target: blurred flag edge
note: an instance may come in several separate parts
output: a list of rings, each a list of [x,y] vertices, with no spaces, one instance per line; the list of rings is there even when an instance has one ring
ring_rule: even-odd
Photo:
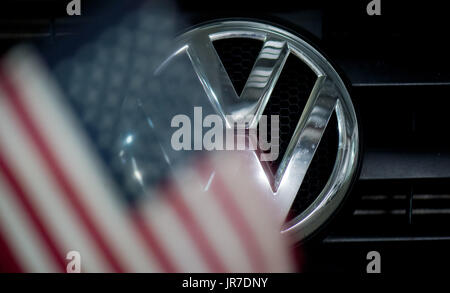
[[[0,63],[0,272],[66,272],[70,271],[93,272],[292,272],[295,266],[288,242],[281,234],[272,216],[274,208],[258,188],[256,174],[248,174],[249,154],[224,152],[207,154],[188,166],[180,167],[162,183],[147,192],[160,194],[153,200],[144,199],[132,206],[120,200],[121,189],[109,175],[105,166],[94,150],[95,146],[89,139],[43,62],[31,47],[21,46],[12,50]],[[74,251],[80,256],[78,263],[68,256]]]

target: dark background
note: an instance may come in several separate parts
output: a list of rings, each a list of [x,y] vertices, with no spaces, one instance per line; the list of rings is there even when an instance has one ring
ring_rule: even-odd
[[[381,253],[383,272],[412,271],[447,271],[450,258],[450,147],[449,139],[450,53],[448,8],[444,1],[402,1],[382,0],[382,16],[370,16],[366,15],[366,6],[370,1],[278,1],[177,1],[177,8],[185,23],[179,27],[180,33],[192,25],[218,18],[256,18],[281,25],[297,32],[309,40],[334,63],[347,83],[359,115],[363,144],[362,164],[359,178],[338,216],[320,233],[301,246],[306,271],[349,271],[365,273],[367,251],[376,250]],[[76,50],[76,46],[60,51],[58,44],[79,38],[84,27],[103,29],[114,16],[134,7],[141,1],[96,1],[82,0],[82,16],[66,16],[66,6],[69,1],[3,0],[0,4],[0,54],[7,52],[12,46],[23,41],[36,43],[51,64],[56,60],[69,57]]]

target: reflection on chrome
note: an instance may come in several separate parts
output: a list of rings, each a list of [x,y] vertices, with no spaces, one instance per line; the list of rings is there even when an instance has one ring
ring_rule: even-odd
[[[267,24],[247,21],[222,21],[198,27],[179,37],[173,52],[163,64],[168,67],[171,59],[178,54],[187,54],[210,102],[216,111],[222,118],[228,128],[236,122],[246,121],[250,129],[258,125],[260,119],[289,55],[295,56],[303,61],[317,75],[317,79],[286,151],[275,176],[265,172],[261,164],[254,167],[254,174],[261,174],[261,188],[267,191],[277,203],[280,211],[280,223],[284,221],[295,199],[331,116],[336,113],[338,125],[338,141],[339,145],[334,169],[325,187],[315,200],[306,210],[289,222],[283,224],[283,232],[292,235],[298,240],[302,240],[323,224],[336,209],[346,194],[356,169],[356,163],[359,151],[358,127],[355,113],[350,96],[342,80],[332,66],[316,49],[300,38],[284,30]],[[263,41],[263,46],[255,62],[241,95],[238,96],[228,75],[212,43],[216,40],[226,38],[251,38]],[[252,115],[252,121],[244,120]]]

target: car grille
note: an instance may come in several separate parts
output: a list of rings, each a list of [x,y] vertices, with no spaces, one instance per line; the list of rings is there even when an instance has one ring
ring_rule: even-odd
[[[325,240],[330,242],[343,241],[374,241],[394,239],[427,239],[431,237],[450,237],[450,227],[438,224],[450,218],[450,185],[447,180],[450,176],[450,142],[445,138],[448,128],[446,100],[450,93],[450,84],[431,83],[427,84],[402,82],[392,85],[357,83],[351,92],[359,114],[364,153],[361,175],[350,195],[344,223],[340,224]],[[52,1],[21,1],[21,5],[11,0],[12,13],[0,20],[0,52],[5,52],[20,41],[36,41],[40,44],[53,43],[74,33],[76,27],[87,19],[65,17]],[[296,58],[289,58],[285,68],[264,114],[280,114],[280,159],[285,150],[294,130],[314,81],[312,73]],[[336,118],[333,117],[320,145],[291,212],[296,215],[312,202],[324,186],[333,166],[337,141],[336,132]],[[242,90],[249,73],[262,45],[261,41],[246,39],[224,39],[213,43],[239,94]],[[35,15],[48,17],[28,18],[28,12],[33,10],[43,12]],[[274,171],[280,162],[279,158],[272,166]],[[29,7],[27,11],[18,7]]]
[[[294,28],[303,27],[321,41],[322,48],[337,65],[348,79],[349,88],[358,113],[363,144],[361,172],[339,214],[319,237],[304,245],[309,270],[363,270],[365,263],[365,255],[370,249],[381,250],[384,261],[393,271],[397,267],[394,263],[413,263],[417,265],[450,258],[447,248],[450,240],[450,153],[448,106],[450,94],[450,72],[439,68],[450,68],[449,60],[441,58],[450,48],[435,40],[442,40],[438,24],[433,23],[423,27],[416,25],[406,28],[394,20],[381,27],[358,12],[362,6],[354,6],[352,10],[340,2],[338,6],[326,10],[309,4],[304,12],[296,5],[301,17],[295,18],[291,11],[276,11],[276,20],[294,21]],[[0,23],[0,54],[20,41],[34,41],[51,44],[71,35],[77,25],[84,22],[86,18],[67,18],[60,13],[65,9],[54,5],[55,1],[31,1],[20,0],[1,4],[14,6],[16,13],[3,14]],[[336,122],[334,117],[315,156],[310,169],[306,176],[292,213],[298,213],[314,199],[328,178],[330,162],[334,162],[336,137]],[[214,44],[238,92],[241,91],[261,44],[255,41],[225,40]],[[297,89],[281,88],[281,94],[269,104],[266,114],[281,114],[282,154],[305,101],[311,82]],[[194,11],[189,11],[193,23],[222,16],[222,13],[194,16]],[[356,17],[343,17],[352,12]],[[421,54],[412,55],[412,48]],[[421,258],[417,251],[426,251]],[[232,14],[227,16],[240,16],[245,13]],[[297,84],[287,81],[291,88]],[[304,76],[308,81],[308,73],[304,71]],[[354,25],[355,18],[361,25]],[[300,67],[292,66],[294,72]],[[397,58],[405,55],[412,58]],[[418,37],[424,38],[416,43]],[[292,72],[286,79],[292,78]]]
[[[364,158],[360,177],[350,197],[354,199],[352,210],[333,236],[329,236],[328,241],[356,241],[405,240],[447,239],[450,235],[450,226],[446,225],[450,219],[450,161],[449,142],[445,137],[448,131],[447,110],[447,98],[450,94],[450,87],[445,85],[399,85],[393,86],[367,86],[354,88],[353,95],[356,100],[360,113],[360,121],[364,142]]]

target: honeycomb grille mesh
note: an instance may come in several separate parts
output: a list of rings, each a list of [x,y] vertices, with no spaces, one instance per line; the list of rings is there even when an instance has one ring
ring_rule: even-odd
[[[294,55],[290,55],[288,58],[263,114],[268,115],[270,125],[270,115],[279,115],[280,129],[280,154],[278,159],[268,164],[270,172],[275,173],[289,144],[315,82],[316,76],[309,67]],[[288,220],[298,215],[310,205],[319,194],[327,182],[335,163],[338,142],[336,118],[333,114],[319,146],[313,159],[289,214]],[[215,40],[214,46],[238,94],[241,93],[257,57],[262,47],[262,42],[257,40],[238,38]]]
[[[238,95],[240,95],[244,87],[248,77],[259,53],[262,47],[262,42],[258,40],[245,38],[234,38],[232,39],[223,39],[214,41],[214,46],[221,59],[222,62],[227,71],[230,78]]]

